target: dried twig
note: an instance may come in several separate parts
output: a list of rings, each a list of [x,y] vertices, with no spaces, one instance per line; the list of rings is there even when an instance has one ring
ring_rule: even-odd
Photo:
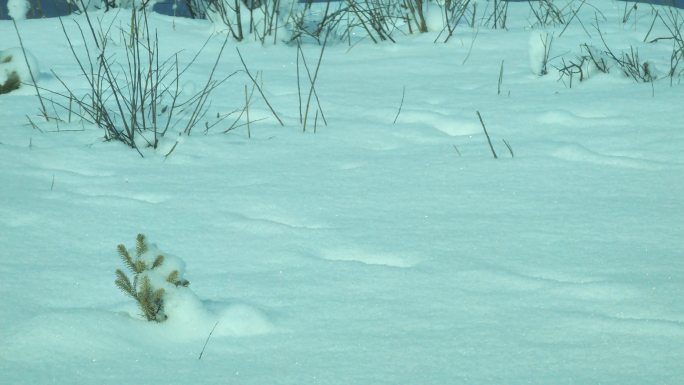
[[[264,94],[261,88],[252,75],[249,70],[238,48],[236,46],[236,51],[244,68],[246,73],[256,87],[259,92],[274,116],[280,124],[281,126],[285,126],[283,122],[273,108]]]
[[[407,87],[403,86],[402,91],[402,96],[399,108],[398,109],[397,113],[394,119],[393,124],[396,124],[398,118],[402,110],[403,105],[405,96],[405,92],[406,88]]]
[[[24,45],[15,20],[12,19],[13,24],[22,50],[25,62],[29,71],[30,76],[37,94],[39,101],[41,105],[41,112],[46,121],[49,121],[45,106],[39,90],[36,83],[36,79],[34,78],[33,71],[31,68]]]
[[[210,332],[207,338],[199,355],[198,360],[201,360],[204,352],[209,341],[219,322],[220,321],[217,321]]]
[[[494,158],[498,160],[498,157],[494,149],[489,135],[480,113],[479,111],[476,111],[478,117],[481,123],[490,148]]]

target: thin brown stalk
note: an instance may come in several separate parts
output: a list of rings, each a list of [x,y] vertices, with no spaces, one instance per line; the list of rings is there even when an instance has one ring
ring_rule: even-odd
[[[273,108],[264,94],[261,88],[252,75],[249,70],[238,48],[236,46],[236,50],[247,75],[252,81],[261,95],[263,99],[269,108],[276,119],[277,119],[281,126],[284,126],[284,124]]]
[[[328,30],[321,49],[316,68],[314,72],[313,79],[310,79],[311,84],[306,105],[304,117],[303,130],[306,131],[307,120],[311,98],[315,91],[315,84],[317,79],[325,49],[326,48],[330,30]],[[320,105],[319,108],[320,111]]]
[[[406,87],[404,86],[403,85],[402,91],[402,95],[399,107],[396,115],[394,119],[393,124],[396,124],[398,118],[402,110],[403,105],[405,96]]]
[[[30,76],[38,97],[39,101],[41,105],[41,112],[46,121],[50,121],[49,120],[45,106],[39,90],[36,83],[27,55],[22,39],[17,26],[16,21],[12,19],[13,24],[21,47],[26,65],[29,71]]]
[[[479,111],[476,111],[478,117],[483,128],[486,137],[490,148],[494,158],[498,160],[498,157],[494,149],[489,135],[480,113]]]

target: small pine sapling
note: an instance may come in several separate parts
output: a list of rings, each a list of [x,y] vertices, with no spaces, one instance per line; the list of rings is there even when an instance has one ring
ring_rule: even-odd
[[[135,299],[145,318],[149,321],[162,322],[169,318],[164,312],[164,303],[165,289],[161,287],[155,287],[150,277],[159,274],[165,259],[164,255],[156,255],[150,264],[147,254],[150,250],[143,234],[139,234],[136,238],[135,257],[133,257],[123,244],[118,245],[117,250],[124,264],[133,276],[132,282],[123,270],[117,268],[115,282],[116,286],[126,294]],[[179,271],[175,269],[164,276],[165,281],[177,287],[187,287],[190,283],[181,277]]]

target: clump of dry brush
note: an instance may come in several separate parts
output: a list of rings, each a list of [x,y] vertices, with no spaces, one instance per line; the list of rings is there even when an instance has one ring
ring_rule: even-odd
[[[227,37],[216,56],[215,62],[202,88],[193,95],[182,97],[181,80],[182,74],[192,66],[209,39],[204,44],[189,63],[181,68],[176,54],[164,59],[160,58],[159,37],[150,27],[147,8],[132,9],[130,25],[119,30],[120,39],[124,44],[122,49],[109,47],[112,40],[112,25],[103,25],[102,20],[93,20],[87,10],[82,11],[88,26],[84,28],[76,22],[78,44],[60,18],[60,22],[72,54],[89,88],[85,96],[81,95],[57,73],[52,72],[64,87],[64,92],[49,90],[56,98],[52,102],[68,111],[69,117],[74,115],[103,129],[105,139],[119,141],[136,150],[142,156],[141,147],[157,148],[161,139],[171,131],[187,135],[205,118],[210,93],[233,74],[216,79],[216,68],[227,42]]]

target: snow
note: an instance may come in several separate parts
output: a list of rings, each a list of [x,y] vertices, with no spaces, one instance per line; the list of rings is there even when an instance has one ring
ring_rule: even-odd
[[[540,76],[540,75],[544,75],[546,70],[545,65],[548,61],[549,57],[549,45],[552,45],[553,36],[545,32],[536,31],[530,32],[529,43],[529,48],[528,50],[530,62],[530,68],[533,74]]]
[[[538,76],[531,58],[539,56],[534,39],[548,30],[530,28],[528,3],[510,3],[507,30],[459,26],[447,44],[433,43],[437,34],[397,36],[397,44],[331,42],[325,51],[316,87],[328,124],[310,121],[305,133],[299,121],[295,46],[230,41],[217,70],[224,76],[242,68],[233,46],[237,46],[286,126],[280,126],[256,91],[250,106],[251,138],[244,126],[224,134],[231,117],[205,133],[203,127],[177,141],[177,133],[168,134],[163,149],[142,149],[144,156],[116,141],[103,141],[103,131],[47,102],[48,115],[59,114],[63,121],[42,121],[34,88],[28,86],[0,96],[0,365],[3,384],[542,384],[678,384],[684,382],[684,243],[683,85],[662,75],[653,83],[638,83],[616,70],[595,74],[569,88],[553,65],[581,53],[581,43],[603,48],[597,34],[590,37],[576,20],[559,36],[563,26],[547,27],[554,37],[548,76]],[[190,287],[170,293],[167,322],[144,322],[135,303],[114,285],[115,270],[122,267],[115,245],[129,245],[139,232],[170,256],[168,268],[181,268]],[[55,18],[22,21],[22,39],[42,69],[36,80],[42,89],[64,91],[51,69],[83,96],[89,91]],[[600,25],[612,50],[639,46],[640,57],[668,69],[673,42],[642,43],[653,19],[650,9],[639,9],[636,22],[622,23],[624,3],[592,2],[605,18]],[[159,31],[162,59],[185,47],[178,59],[185,64],[216,27],[211,22],[150,15],[150,22]],[[242,108],[248,77],[242,72],[223,83],[212,96],[207,119]],[[216,36],[180,83],[187,90],[202,88],[224,36]],[[93,13],[103,25],[128,26],[130,11]],[[1,49],[19,45],[11,21],[0,21]],[[499,159],[494,160],[475,111],[480,111]],[[302,47],[309,64],[316,63],[321,48],[311,43]],[[65,26],[77,37],[75,21],[85,27],[84,15],[65,17]],[[590,23],[595,11],[586,7],[578,16]],[[666,28],[656,22],[652,36],[663,36]],[[123,49],[115,33],[111,46]]]

